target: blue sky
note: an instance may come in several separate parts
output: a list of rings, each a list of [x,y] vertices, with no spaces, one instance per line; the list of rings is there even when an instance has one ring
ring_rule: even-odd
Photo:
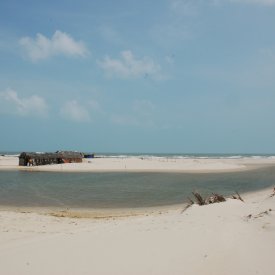
[[[0,150],[33,151],[67,149],[100,152],[232,153],[275,153],[275,0],[223,0],[97,1],[30,1],[8,0],[0,3]]]

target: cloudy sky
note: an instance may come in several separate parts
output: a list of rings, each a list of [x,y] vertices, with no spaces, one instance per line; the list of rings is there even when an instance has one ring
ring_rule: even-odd
[[[102,152],[241,153],[275,153],[275,0],[134,0],[70,1],[9,0],[0,2],[0,151],[11,150],[15,151],[32,150],[36,151],[66,149]]]

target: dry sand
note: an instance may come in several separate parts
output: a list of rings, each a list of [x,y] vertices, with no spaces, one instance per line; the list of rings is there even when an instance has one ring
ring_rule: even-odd
[[[89,159],[84,159],[82,163],[76,163],[26,167],[18,166],[18,158],[14,157],[0,156],[0,170],[8,169],[25,170],[38,171],[83,172],[87,171],[90,172],[105,172],[109,171],[141,172],[151,171],[160,172],[219,172],[232,171],[245,170],[266,165],[275,165],[275,158],[247,158],[233,159],[225,158],[209,159],[191,158],[183,159],[179,158],[151,157],[126,157],[128,158],[115,157],[109,158],[109,157]]]
[[[10,275],[33,274],[69,275],[74,274],[110,274],[114,275],[149,274],[190,274],[249,275],[254,274],[271,275],[275,273],[274,261],[275,245],[275,197],[270,197],[271,189],[244,196],[245,202],[230,199],[225,202],[206,206],[192,206],[182,213],[183,205],[173,210],[156,212],[144,215],[121,218],[91,219],[81,218],[63,218],[42,214],[0,210],[0,274]]]

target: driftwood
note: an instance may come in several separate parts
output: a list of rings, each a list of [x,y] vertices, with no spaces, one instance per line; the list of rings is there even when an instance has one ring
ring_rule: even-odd
[[[194,204],[197,204],[201,206],[210,204],[222,202],[226,201],[226,199],[225,197],[221,195],[213,192],[211,196],[204,199],[200,193],[196,192],[192,192],[192,193],[194,197],[195,201],[194,201],[188,197],[188,203],[182,211],[181,213],[182,213]],[[268,210],[262,212],[256,215],[249,214],[249,215],[245,217],[249,219],[253,218],[255,219],[257,218],[265,216],[263,215],[268,215],[270,211],[274,211],[272,209],[268,209]],[[232,200],[233,199],[241,200],[243,203],[244,201],[240,194],[236,191],[234,195],[231,196]],[[270,196],[270,197],[274,197],[275,195],[275,187],[273,188],[273,192]]]
[[[275,186],[273,189],[273,193],[269,196],[271,197],[274,197],[275,195]]]
[[[195,198],[197,204],[200,205],[207,205],[209,204],[222,202],[226,201],[225,197],[221,195],[213,192],[211,196],[204,199],[203,198],[198,192],[193,192],[193,194]]]
[[[235,191],[236,194],[231,196],[232,199],[236,199],[240,200],[244,202],[244,200],[243,199],[237,191]]]
[[[216,193],[212,193],[212,195],[204,201],[207,203],[205,204],[209,204],[223,202],[227,200],[224,198],[225,197],[221,195]]]
[[[188,208],[194,204],[197,204],[201,206],[215,203],[224,202],[226,201],[226,198],[224,196],[217,193],[212,193],[212,195],[206,198],[203,198],[201,194],[198,192],[192,192],[193,196],[194,196],[194,200],[190,199],[189,197],[187,198],[188,202],[184,209],[183,209],[181,213],[188,209]],[[231,198],[240,200],[244,202],[243,198],[240,195],[237,191],[236,191],[234,195],[231,196]],[[275,187],[274,189],[274,194],[271,195],[274,196],[275,196]]]
[[[247,219],[251,219],[251,218],[255,219],[260,218],[266,215],[269,215],[269,212],[273,211],[272,209],[268,209],[268,210],[261,212],[255,215],[250,214],[247,216],[246,217]]]
[[[197,192],[192,192],[192,193],[194,196],[197,204],[200,205],[205,205],[206,204],[206,200],[202,198],[202,196]]]
[[[191,206],[196,203],[191,199],[188,197],[187,196],[188,203],[187,204],[181,212],[182,213],[186,210]]]
[[[194,204],[194,201],[188,197],[187,198],[188,200],[190,205]]]
[[[225,197],[221,195],[216,193],[212,193],[211,197],[203,198],[201,194],[197,192],[192,192],[192,193],[194,197],[195,201],[194,201],[188,197],[188,202],[184,209],[183,209],[181,213],[182,213],[186,210],[191,206],[194,204],[197,204],[201,206],[204,205],[206,205],[214,203],[222,202],[226,201]]]

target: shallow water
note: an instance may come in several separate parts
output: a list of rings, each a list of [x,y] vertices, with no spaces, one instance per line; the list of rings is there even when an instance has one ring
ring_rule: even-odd
[[[0,205],[5,206],[32,207],[51,207],[90,208],[94,209],[103,208],[127,208],[150,207],[171,205],[185,202],[187,197],[191,195],[192,191],[196,190],[200,192],[204,195],[208,195],[215,192],[227,195],[234,193],[234,191],[247,192],[270,187],[275,185],[275,167],[268,167],[255,170],[230,173],[209,173],[205,174],[175,173],[78,173],[33,172],[25,171],[0,171]]]

